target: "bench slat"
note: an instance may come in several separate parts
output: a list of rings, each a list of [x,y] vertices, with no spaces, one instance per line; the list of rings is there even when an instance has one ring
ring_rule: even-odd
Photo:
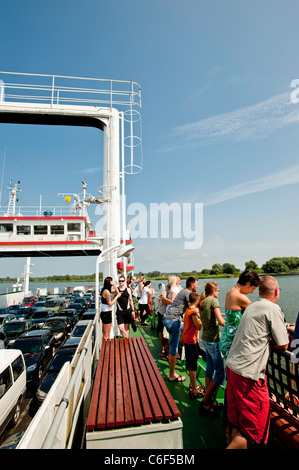
[[[160,384],[157,379],[156,372],[147,354],[148,350],[147,346],[141,341],[138,341],[142,338],[138,338],[137,343],[143,355],[143,359],[148,371],[154,392],[156,396],[156,399],[162,411],[162,416],[160,419],[168,420],[173,418],[172,412],[168,404]]]
[[[163,393],[168,405],[170,408],[172,412],[173,418],[177,418],[181,417],[181,413],[176,404],[161,374],[159,369],[154,360],[146,344],[144,337],[137,338],[137,340],[143,344],[144,349],[146,352],[149,361],[155,374],[157,380]]]
[[[139,395],[143,411],[144,418],[144,422],[149,422],[153,421],[154,416],[153,415],[149,401],[145,386],[143,380],[142,374],[136,356],[133,344],[133,339],[129,343],[130,351],[135,375],[138,386]]]
[[[144,361],[144,358],[137,343],[136,338],[133,338],[133,342],[135,350],[136,356],[138,360],[145,386],[150,402],[155,419],[159,420],[163,419],[163,414],[155,393],[151,380]]]
[[[102,370],[103,372],[103,367],[105,352],[105,346],[106,348],[105,342],[102,342],[102,345],[99,357],[96,373],[95,377],[93,390],[87,424],[87,429],[90,430],[94,429],[96,425],[97,413],[98,411],[99,397],[101,381],[103,375]]]
[[[135,376],[133,366],[130,350],[129,341],[127,340],[124,344],[127,363],[127,367],[131,397],[132,399],[133,410],[134,414],[135,424],[141,424],[144,422],[144,418],[137,385]]]
[[[116,413],[115,406],[116,402],[115,397],[115,376],[116,378],[115,371],[115,340],[111,339],[110,353],[109,360],[109,369],[108,392],[108,397],[107,416],[107,420],[106,425],[108,428],[115,427],[115,419]]]
[[[109,367],[109,359],[110,343],[111,342],[107,341],[105,349],[105,354],[103,368],[101,385],[99,397],[99,403],[97,419],[97,423],[96,427],[100,429],[106,427],[106,419],[107,405],[108,385],[108,381],[109,375],[108,377]]]
[[[130,425],[134,424],[134,417],[132,401],[132,396],[130,388],[127,365],[127,358],[125,350],[125,340],[120,340],[119,344],[120,348],[121,367],[122,375],[122,388],[123,392],[124,414],[125,424]]]
[[[124,372],[121,362],[120,351],[120,341],[115,342],[115,400],[116,398],[115,405],[116,414],[115,417],[115,426],[119,427],[125,425],[124,394],[123,390],[122,375]]]

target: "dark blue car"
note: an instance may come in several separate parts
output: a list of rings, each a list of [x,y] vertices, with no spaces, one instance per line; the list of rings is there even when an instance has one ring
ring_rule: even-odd
[[[63,366],[67,362],[71,362],[74,355],[80,342],[80,338],[72,338],[64,342],[56,353],[49,366],[46,370],[46,372],[40,381],[37,387],[36,395],[35,400],[35,406],[38,407],[40,406],[46,397],[52,385],[56,379],[59,373]]]
[[[46,366],[55,354],[55,340],[50,330],[33,330],[35,331],[30,331],[23,334],[14,342],[12,348],[21,350],[25,359],[27,378],[27,384],[36,384],[40,379],[42,375],[42,367]]]

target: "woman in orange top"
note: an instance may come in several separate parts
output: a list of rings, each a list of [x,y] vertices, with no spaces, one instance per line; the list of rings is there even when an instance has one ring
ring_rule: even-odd
[[[200,318],[198,305],[201,296],[195,292],[191,292],[189,298],[189,306],[186,310],[184,316],[184,322],[183,335],[186,359],[186,367],[189,371],[190,383],[190,398],[198,398],[202,396],[196,381],[197,361],[200,354],[198,339],[198,334],[202,327],[202,324]]]

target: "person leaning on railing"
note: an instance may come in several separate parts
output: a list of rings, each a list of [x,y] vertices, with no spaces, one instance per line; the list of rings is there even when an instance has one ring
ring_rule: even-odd
[[[268,439],[269,429],[270,403],[268,387],[265,378],[266,368],[269,356],[270,346],[276,350],[284,350],[288,348],[289,340],[283,313],[277,302],[280,295],[280,290],[277,280],[271,276],[265,276],[260,279],[259,288],[259,298],[247,307],[242,317],[226,361],[226,368],[227,384],[226,388],[227,406],[227,416],[229,424],[230,443],[227,448],[231,449],[240,448],[247,448],[258,445],[265,445]]]

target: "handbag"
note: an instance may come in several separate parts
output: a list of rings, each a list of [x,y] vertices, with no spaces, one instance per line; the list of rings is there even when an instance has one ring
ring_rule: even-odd
[[[151,314],[153,313],[153,309],[152,300],[151,296],[149,294],[148,299],[149,313]]]
[[[137,331],[137,327],[135,323],[135,320],[132,316],[131,326],[133,331],[136,332]]]

